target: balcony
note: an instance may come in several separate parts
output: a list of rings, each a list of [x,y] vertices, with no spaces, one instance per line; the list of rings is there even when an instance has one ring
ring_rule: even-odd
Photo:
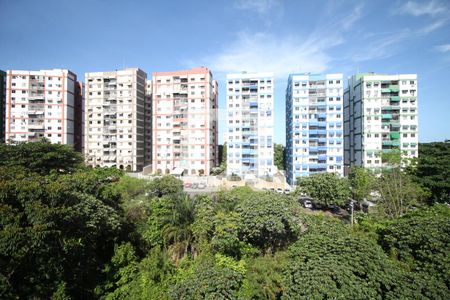
[[[392,92],[399,92],[399,86],[397,85],[389,85],[389,90]]]
[[[396,140],[400,139],[400,133],[398,132],[391,132],[390,134],[390,138]]]
[[[400,100],[400,96],[391,96],[390,99],[391,102],[399,102]]]
[[[29,123],[28,125],[28,129],[31,130],[44,130],[45,128],[44,123],[42,122],[38,123]]]
[[[382,119],[392,119],[392,114],[382,114]]]

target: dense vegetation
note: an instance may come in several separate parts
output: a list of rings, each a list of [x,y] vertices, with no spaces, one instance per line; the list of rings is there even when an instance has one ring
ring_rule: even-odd
[[[0,146],[0,299],[293,299],[318,299],[329,298],[352,299],[448,299],[450,295],[450,208],[444,204],[430,204],[434,201],[416,199],[397,215],[387,214],[384,208],[374,214],[358,213],[356,226],[350,226],[347,221],[319,212],[314,213],[301,207],[295,195],[283,195],[267,192],[256,192],[247,187],[191,197],[184,193],[181,181],[167,175],[148,181],[132,178],[115,169],[101,168],[91,169],[82,165],[80,156],[68,147],[43,143]],[[337,204],[351,193],[362,199],[369,194],[371,188],[381,184],[362,171],[355,171],[349,181],[333,177],[321,182],[315,178],[301,185],[311,193],[315,192],[328,205],[328,198],[334,198]],[[337,196],[315,191],[315,187],[339,191]]]

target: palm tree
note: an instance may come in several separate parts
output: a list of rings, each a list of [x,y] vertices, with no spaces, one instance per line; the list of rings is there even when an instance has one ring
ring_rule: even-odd
[[[172,197],[171,208],[167,215],[163,219],[162,233],[166,247],[173,253],[172,255],[173,259],[177,262],[183,257],[188,254],[195,254],[194,243],[194,236],[192,228],[195,218],[195,204],[190,197],[186,195],[187,196],[176,196]]]

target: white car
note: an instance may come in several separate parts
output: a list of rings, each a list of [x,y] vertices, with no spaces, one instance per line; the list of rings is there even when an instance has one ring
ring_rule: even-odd
[[[312,202],[309,200],[305,200],[303,203],[304,208],[309,208],[309,209],[313,208]]]

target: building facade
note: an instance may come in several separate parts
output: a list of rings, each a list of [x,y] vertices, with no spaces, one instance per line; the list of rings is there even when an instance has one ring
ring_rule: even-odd
[[[84,84],[81,82],[75,82],[74,105],[74,149],[79,152],[84,153],[84,120],[85,116],[84,111]]]
[[[218,165],[218,131],[217,124],[218,86],[210,70],[204,67],[187,70],[168,72],[153,72],[152,101],[152,172],[160,174],[209,175],[212,168]]]
[[[145,108],[144,115],[145,121],[144,125],[145,139],[144,151],[145,155],[144,160],[144,166],[151,166],[152,160],[152,89],[152,80],[150,79],[146,80],[145,99]]]
[[[344,98],[344,153],[346,174],[350,166],[361,166],[375,170],[382,168],[383,164],[381,154],[395,149],[400,150],[406,158],[416,157],[418,153],[418,95],[417,74],[386,75],[370,73],[352,75],[349,79],[348,87],[345,91]]]
[[[145,162],[145,121],[146,81],[147,73],[137,68],[127,68],[127,69],[109,72],[94,72],[85,74],[85,117],[84,148],[87,164],[94,166],[116,167],[123,170],[135,172],[143,169]]]
[[[75,93],[77,77],[72,71],[61,69],[54,69],[52,70],[29,71],[11,70],[7,71],[5,108],[5,137],[6,141],[25,142],[30,141],[34,141],[44,138],[48,139],[51,143],[56,143],[73,145],[75,133],[74,118]]]
[[[273,95],[274,87],[273,73],[247,73],[243,72],[238,74],[227,74],[227,176],[237,175],[245,179],[262,178],[272,178],[275,171],[273,159],[274,149],[273,141],[274,129],[274,122],[273,107],[274,99]]]
[[[0,70],[0,143],[1,143],[5,141],[5,108],[6,96],[5,98],[6,92],[6,72]]]
[[[290,74],[286,91],[286,175],[288,183],[295,184],[298,177],[303,177],[322,172],[329,172],[336,173],[342,176],[344,171],[343,162],[343,74],[312,75],[308,74]]]

